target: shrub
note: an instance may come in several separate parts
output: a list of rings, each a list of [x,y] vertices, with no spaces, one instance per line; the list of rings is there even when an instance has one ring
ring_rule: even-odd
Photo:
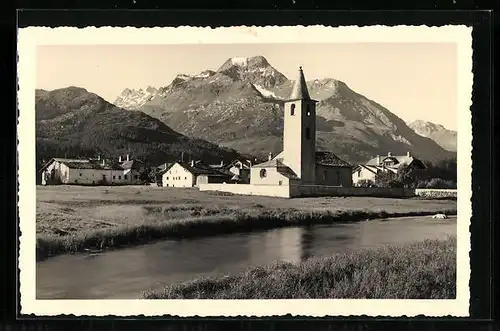
[[[427,188],[436,189],[443,189],[456,188],[456,183],[452,183],[454,182],[450,180],[444,180],[440,178],[433,178],[428,181],[427,182],[425,187]]]
[[[359,180],[356,185],[359,187],[376,187],[375,182],[373,180],[367,179],[361,179],[363,180]]]

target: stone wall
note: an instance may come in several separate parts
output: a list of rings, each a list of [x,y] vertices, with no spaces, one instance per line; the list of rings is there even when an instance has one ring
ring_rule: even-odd
[[[372,187],[368,188],[352,187],[322,186],[320,185],[292,185],[290,188],[290,197],[325,196],[363,196],[386,197],[410,197],[415,196],[415,192],[413,189],[391,188],[380,188]]]
[[[276,185],[262,185],[240,184],[199,184],[200,191],[214,191],[227,192],[235,194],[252,195],[267,196],[289,198],[290,196],[290,187],[287,185],[282,186]]]
[[[288,198],[293,197],[346,196],[360,196],[383,197],[401,198],[418,196],[431,199],[436,198],[448,198],[457,196],[457,190],[441,189],[414,189],[392,188],[381,188],[373,187],[367,188],[312,185],[261,185],[239,184],[199,184],[200,191],[214,191],[229,192],[234,194],[267,196]]]
[[[426,198],[456,198],[457,196],[457,189],[415,189],[415,194],[418,196]]]

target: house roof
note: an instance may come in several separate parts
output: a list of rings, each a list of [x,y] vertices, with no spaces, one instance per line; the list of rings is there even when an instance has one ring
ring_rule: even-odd
[[[292,169],[286,166],[279,166],[281,167],[277,167],[277,171],[282,175],[290,179],[298,179],[298,177]]]
[[[318,151],[315,153],[316,159],[316,163],[320,165],[326,166],[345,167],[352,167],[349,163],[341,159],[333,153],[332,152],[322,151]]]
[[[315,155],[316,157],[316,164],[325,166],[340,167],[347,167],[351,168],[352,165],[336,156],[334,153],[326,151],[316,151]],[[285,165],[283,164],[284,156],[284,152],[282,151],[270,160],[256,165],[255,166],[260,168],[267,167],[275,167],[281,165]]]
[[[137,160],[124,161],[123,163],[104,161],[103,165],[103,160],[93,159],[80,159],[58,158],[53,158],[41,168],[41,172],[49,165],[55,161],[64,164],[71,169],[85,169],[108,170],[120,170],[129,169],[139,163],[141,162]]]
[[[120,167],[120,165],[112,163],[107,163],[103,164],[99,161],[94,162],[90,161],[88,162],[60,162],[72,169],[86,169],[107,170],[122,170],[124,169]]]
[[[250,169],[252,164],[253,163],[249,160],[235,160],[224,167],[229,168],[230,168],[236,164],[236,163],[240,162],[242,164],[242,168],[245,169]]]
[[[267,161],[256,165],[253,167],[266,169],[267,168],[276,168],[279,173],[286,177],[290,179],[297,179],[298,177],[292,169],[284,164],[283,165],[282,159],[277,159],[275,158],[268,161]]]
[[[375,174],[376,174],[380,171],[389,171],[395,173],[397,172],[397,169],[389,167],[380,166],[366,165],[365,165],[360,164],[355,167],[354,167],[352,171],[353,173],[361,169],[365,169]]]
[[[410,155],[380,155],[380,163],[382,163],[387,160],[391,160],[395,162],[397,164],[394,166],[398,167],[403,164],[407,164],[408,165],[414,162],[420,166],[420,167],[425,168],[425,166],[422,162],[422,161]],[[378,166],[380,165],[377,161],[377,157],[370,159],[365,165]]]
[[[121,168],[124,169],[136,169],[140,167],[141,161],[133,159],[134,160],[123,161],[120,165]]]
[[[196,161],[193,165],[189,162],[176,162],[169,165],[166,169],[161,172],[161,176],[162,175],[167,172],[170,168],[176,164],[178,164],[187,170],[194,175],[204,175],[222,177],[226,177],[231,176],[234,174],[229,175],[224,171],[217,169],[212,168],[208,165],[203,164],[201,161]]]

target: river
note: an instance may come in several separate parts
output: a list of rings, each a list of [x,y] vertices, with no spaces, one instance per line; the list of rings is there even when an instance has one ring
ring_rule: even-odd
[[[141,296],[142,291],[150,289],[159,289],[166,285],[193,279],[199,276],[208,276],[240,273],[249,267],[270,264],[280,260],[296,263],[311,257],[316,257],[360,249],[375,248],[382,245],[406,243],[427,239],[444,239],[449,235],[456,235],[456,217],[440,220],[426,216],[364,221],[363,222],[284,228],[265,231],[180,240],[165,240],[145,245],[111,251],[95,255],[81,254],[57,256],[37,263],[36,274],[36,285],[37,299],[135,299]]]

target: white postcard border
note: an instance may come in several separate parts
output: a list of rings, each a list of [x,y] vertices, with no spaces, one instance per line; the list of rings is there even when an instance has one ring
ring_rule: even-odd
[[[18,128],[18,157],[20,249],[19,263],[20,273],[21,314],[34,314],[38,316],[70,315],[115,316],[156,316],[161,315],[184,316],[270,316],[290,314],[294,316],[346,316],[355,315],[378,316],[469,316],[470,242],[469,228],[471,214],[472,129],[470,108],[472,93],[472,28],[461,25],[437,27],[417,26],[400,26],[394,27],[378,26],[362,27],[354,26],[334,28],[325,26],[257,27],[206,28],[198,27],[156,28],[140,28],[90,27],[81,29],[70,27],[51,28],[39,27],[22,28],[18,32],[18,105],[19,109]],[[356,300],[349,299],[321,300],[316,299],[306,300],[36,300],[36,223],[35,134],[35,72],[36,46],[41,45],[126,44],[203,44],[252,43],[357,43],[361,42],[447,42],[456,44],[458,57],[457,82],[458,163],[457,272],[457,297],[453,300]]]

